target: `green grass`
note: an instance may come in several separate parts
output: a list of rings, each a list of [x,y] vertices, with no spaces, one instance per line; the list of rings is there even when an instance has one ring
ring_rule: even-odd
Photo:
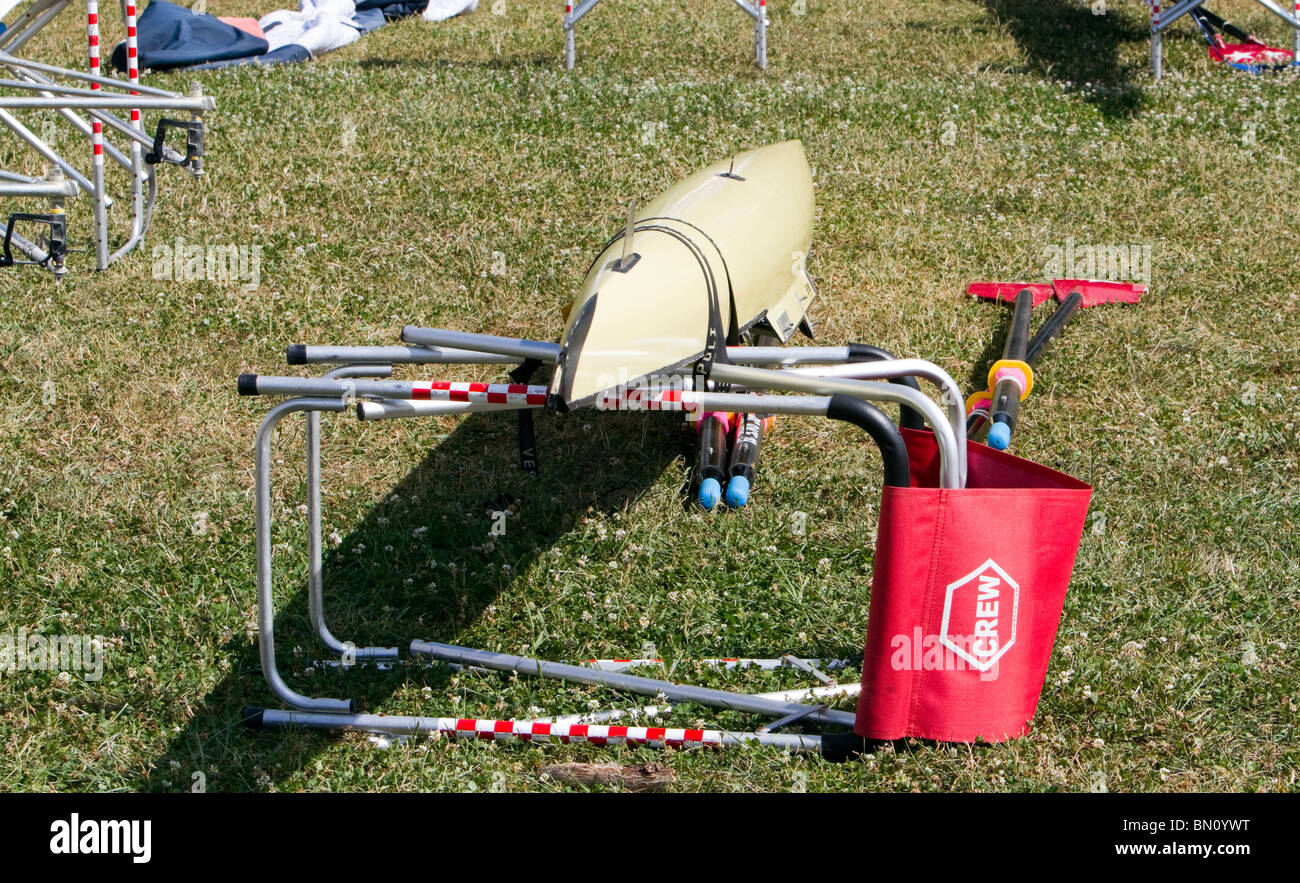
[[[972,279],[1045,278],[1046,248],[1065,243],[1152,246],[1151,295],[1138,307],[1085,312],[1046,356],[1017,441],[1019,453],[1092,482],[1097,489],[1032,735],[1001,747],[901,744],[844,766],[757,749],[669,754],[683,790],[1295,790],[1300,551],[1297,539],[1300,278],[1294,217],[1300,125],[1295,76],[1255,77],[1213,67],[1188,21],[1166,37],[1166,81],[1148,82],[1145,5],[1113,2],[1103,17],[1071,2],[896,0],[807,0],[805,16],[774,0],[768,73],[749,64],[749,28],[728,3],[607,0],[579,29],[579,70],[563,71],[559,4],[509,3],[440,25],[405,20],[308,65],[195,76],[214,97],[206,180],[167,170],[147,250],[97,275],[83,251],[62,285],[32,268],[0,274],[0,629],[105,635],[109,667],[97,685],[38,671],[0,675],[0,790],[185,790],[200,769],[210,790],[555,789],[538,774],[547,762],[618,754],[593,748],[422,742],[376,751],[362,737],[244,730],[242,707],[274,702],[258,673],[254,623],[251,444],[268,403],[234,395],[239,372],[283,373],[282,346],[291,342],[394,343],[404,322],[555,339],[563,306],[630,197],[645,197],[728,151],[799,136],[814,166],[818,209],[811,266],[822,293],[813,313],[823,342],[868,341],[940,363],[964,383],[986,365],[1005,314],[962,295]],[[519,472],[509,418],[371,425],[324,417],[328,593],[335,633],[386,646],[421,637],[557,658],[638,655],[645,640],[667,657],[785,653],[856,657],[862,650],[880,482],[878,461],[852,429],[786,419],[769,440],[753,506],[727,516],[683,511],[677,494],[690,466],[690,438],[670,420],[583,414],[540,418],[541,479]],[[524,717],[534,706],[558,714],[629,698],[560,684],[450,673],[440,668],[308,672],[318,653],[305,624],[300,423],[291,420],[276,446],[279,645],[291,684],[386,712]],[[154,280],[150,248],[186,242],[263,247],[261,286]],[[31,53],[79,64],[80,18],[72,11]],[[754,691],[803,682],[791,675],[688,673],[696,679]],[[1285,46],[1291,36],[1251,3],[1221,3],[1239,22]],[[506,536],[485,547],[493,507],[516,501]],[[70,206],[74,244],[88,245],[88,203]],[[42,171],[6,139],[0,168]],[[211,0],[216,14],[264,13],[248,0]],[[192,76],[149,74],[145,82],[183,90]],[[793,511],[809,513],[807,536],[789,531]],[[719,720],[709,709],[687,708],[676,720]],[[122,37],[113,13],[104,40]]]

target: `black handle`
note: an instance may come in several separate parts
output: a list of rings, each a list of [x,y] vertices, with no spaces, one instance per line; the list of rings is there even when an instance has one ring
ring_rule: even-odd
[[[989,444],[997,449],[1004,449],[1008,446],[1017,421],[1022,389],[1013,378],[1004,378],[996,382],[992,391]],[[1011,325],[1003,353],[1003,360],[1024,362],[1028,350],[1031,313],[1033,306],[1033,292],[1025,288],[1016,295]],[[995,429],[1000,423],[1006,429]]]
[[[876,443],[882,457],[884,469],[884,485],[894,487],[910,487],[910,469],[907,448],[899,430],[884,412],[868,403],[845,394],[834,394],[830,398],[827,414],[829,418],[851,423],[866,431]]]
[[[849,343],[848,348],[850,362],[893,360],[897,358],[893,353],[877,346],[859,343]],[[926,426],[925,421],[920,414],[908,406],[902,405],[900,409],[900,425],[908,429],[923,430]],[[919,383],[912,377],[891,378],[889,382],[909,387],[920,392]]]

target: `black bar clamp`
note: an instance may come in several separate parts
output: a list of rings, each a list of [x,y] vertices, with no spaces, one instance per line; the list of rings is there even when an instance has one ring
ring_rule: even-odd
[[[62,266],[67,250],[66,216],[61,213],[47,213],[43,214],[16,212],[9,215],[5,230],[0,258],[0,267],[7,267],[19,264],[35,264],[47,268],[52,262],[56,268]],[[48,245],[45,258],[40,261],[28,261],[16,260],[12,253],[12,241],[16,224],[21,221],[49,226]]]
[[[161,162],[179,165],[191,171],[198,171],[201,167],[201,161],[204,155],[204,130],[202,121],[198,120],[189,121],[167,118],[163,118],[158,121],[152,150],[144,157],[146,164],[155,165]],[[186,148],[183,156],[165,144],[168,129],[180,130],[186,132]]]

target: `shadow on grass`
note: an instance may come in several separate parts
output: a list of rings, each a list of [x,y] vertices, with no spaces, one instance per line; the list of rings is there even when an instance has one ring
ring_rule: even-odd
[[[539,413],[537,430],[542,475],[530,477],[519,468],[515,419],[509,414],[470,414],[413,469],[324,558],[325,617],[334,635],[359,645],[398,646],[405,659],[411,638],[456,642],[464,629],[588,511],[621,511],[648,488],[691,442],[680,421],[668,415],[579,413],[557,418]],[[300,769],[337,736],[319,731],[249,729],[242,722],[246,706],[284,708],[263,680],[255,643],[239,636],[218,650],[218,658],[230,659],[231,669],[195,708],[193,718],[134,787],[140,790],[188,789],[192,771],[208,770],[210,790],[262,790]],[[307,695],[356,699],[359,711],[374,711],[402,684],[444,688],[448,675],[442,666],[311,670],[311,661],[331,658],[309,628],[305,582],[279,610],[275,624],[279,669],[291,687]],[[282,489],[302,483],[291,464],[302,462],[301,448],[281,440],[274,455],[285,462],[273,478]],[[494,511],[508,506],[516,512],[506,531],[485,550]],[[323,451],[324,519],[329,524],[329,490],[340,478],[331,470],[328,444]],[[574,650],[544,640],[531,651],[545,658],[567,658]],[[289,542],[283,515],[274,542]],[[296,511],[297,496],[289,493],[286,507]],[[282,580],[289,567],[277,561]],[[246,592],[254,592],[251,568]]]
[[[494,55],[490,57],[473,57],[441,58],[431,61],[426,58],[382,58],[368,57],[358,60],[358,65],[364,69],[392,69],[415,68],[427,70],[431,67],[447,69],[463,68],[498,70],[554,68],[563,70],[563,53],[534,54],[522,53]]]
[[[981,0],[999,26],[1011,35],[1028,59],[1023,69],[1066,85],[1068,90],[1081,96],[1108,118],[1123,119],[1132,117],[1142,109],[1145,94],[1139,80],[1149,76],[1145,65],[1135,67],[1121,59],[1121,46],[1150,39],[1149,29],[1135,22],[1130,16],[1115,14],[1114,10],[1095,15],[1089,5],[1072,0]]]

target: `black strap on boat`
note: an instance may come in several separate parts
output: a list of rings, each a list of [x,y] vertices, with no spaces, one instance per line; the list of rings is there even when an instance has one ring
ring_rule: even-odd
[[[540,474],[532,409],[525,408],[518,411],[518,445],[521,468],[526,472],[535,476]],[[526,384],[542,363],[536,359],[525,359],[520,365],[510,372],[509,376],[513,382]]]

